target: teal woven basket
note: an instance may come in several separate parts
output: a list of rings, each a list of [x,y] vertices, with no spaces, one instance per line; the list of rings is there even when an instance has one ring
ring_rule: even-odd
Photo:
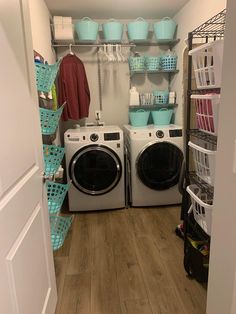
[[[51,241],[53,250],[56,250],[60,248],[63,244],[65,240],[67,234],[72,223],[73,217],[74,216],[62,216],[50,215],[50,221]]]
[[[173,109],[161,108],[161,109],[154,111],[151,112],[153,120],[154,125],[158,125],[156,126],[163,125],[169,125],[170,123],[173,112]]]
[[[157,71],[161,69],[161,60],[160,56],[147,56],[145,59],[146,65],[146,69],[148,72]]]
[[[66,195],[70,186],[70,184],[62,184],[49,181],[47,181],[46,184],[47,192],[48,206],[48,210],[50,214],[55,214],[59,213],[60,210]]]
[[[156,105],[161,104],[168,104],[169,94],[169,92],[167,91],[153,91],[154,104]]]
[[[37,90],[39,91],[48,93],[52,88],[52,86],[54,82],[58,72],[60,64],[60,60],[54,64],[51,65],[39,63],[35,63],[36,81],[37,86]]]
[[[47,109],[42,108],[38,109],[40,110],[40,117],[41,129],[41,133],[44,135],[50,135],[55,133],[61,116],[64,106],[62,106],[57,110],[55,111]]]
[[[54,175],[57,171],[59,167],[64,156],[65,149],[62,147],[54,145],[48,145],[44,144],[43,146],[44,160],[44,172],[46,176],[50,176]]]
[[[129,63],[130,71],[133,72],[141,72],[145,71],[145,57],[143,56],[139,56],[137,57],[129,57]]]
[[[176,70],[177,64],[177,56],[173,55],[168,55],[170,56],[162,56],[161,59],[161,66],[162,70],[167,71],[172,71]]]
[[[147,111],[143,109],[139,109],[135,111],[131,111],[129,112],[129,116],[130,124],[133,126],[138,127],[145,126],[147,125],[150,113],[150,111]]]

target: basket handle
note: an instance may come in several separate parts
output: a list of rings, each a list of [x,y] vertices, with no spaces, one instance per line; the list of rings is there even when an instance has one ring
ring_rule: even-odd
[[[173,20],[169,17],[165,17],[163,18],[161,19],[163,20]]]
[[[91,18],[87,17],[83,17],[82,20],[82,21],[89,20],[87,21],[92,21]]]
[[[147,22],[143,19],[145,18],[139,17],[134,21],[142,21]]]
[[[139,109],[137,110],[135,111],[137,112],[147,112],[143,109]]]
[[[108,22],[117,22],[117,20],[113,18],[111,18],[106,21]]]
[[[168,111],[168,108],[160,108],[159,111]]]

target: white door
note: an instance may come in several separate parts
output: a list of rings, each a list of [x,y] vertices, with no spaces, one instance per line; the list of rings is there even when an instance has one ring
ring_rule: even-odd
[[[47,209],[44,199],[45,193],[42,180],[43,165],[42,150],[42,140],[40,129],[36,89],[34,81],[33,54],[29,20],[26,0],[0,0],[0,7],[0,107],[0,314],[36,314],[41,313],[50,314],[54,313],[57,298],[52,250],[51,251],[49,224]]]

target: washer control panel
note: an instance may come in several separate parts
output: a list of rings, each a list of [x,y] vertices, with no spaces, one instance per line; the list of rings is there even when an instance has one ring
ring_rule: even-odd
[[[96,142],[99,138],[98,134],[94,133],[93,132],[90,136],[90,140],[93,142]]]
[[[164,136],[164,132],[161,130],[157,130],[156,134],[157,138],[163,138]]]

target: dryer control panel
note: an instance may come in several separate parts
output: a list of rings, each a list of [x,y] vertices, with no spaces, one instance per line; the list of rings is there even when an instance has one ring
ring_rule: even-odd
[[[182,137],[182,129],[172,129],[174,130],[169,130],[169,133],[170,137]]]

